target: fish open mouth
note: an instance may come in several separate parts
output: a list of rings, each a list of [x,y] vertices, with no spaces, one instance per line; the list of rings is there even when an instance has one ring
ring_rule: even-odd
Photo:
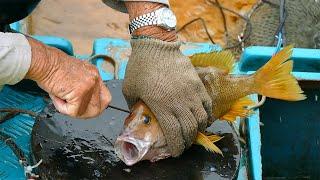
[[[137,139],[130,137],[118,137],[118,138],[115,144],[115,151],[117,155],[126,165],[130,166],[140,161],[145,155],[148,151],[150,147],[150,142],[145,142],[147,141]]]
[[[129,142],[123,142],[122,145],[122,151],[124,156],[129,158],[130,159],[134,159],[139,155],[139,151],[137,147],[133,144]]]

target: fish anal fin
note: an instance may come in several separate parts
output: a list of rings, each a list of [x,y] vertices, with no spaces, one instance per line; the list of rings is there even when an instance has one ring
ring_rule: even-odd
[[[246,117],[250,114],[251,110],[247,109],[247,107],[254,105],[254,102],[247,96],[238,100],[233,104],[228,112],[218,119],[222,120],[226,120],[232,122],[234,122],[235,121],[237,117],[245,118]]]
[[[193,55],[190,57],[191,63],[192,63],[194,67],[214,67],[218,69],[226,71],[227,73],[231,72],[235,63],[235,59],[233,55],[230,51],[222,51],[218,52],[202,53],[201,53]]]
[[[210,140],[210,138],[216,141],[214,142],[216,142],[223,138],[216,135],[213,135],[209,136],[209,137],[205,135],[200,132],[198,132],[195,143],[202,146],[208,151],[212,152],[213,153],[217,153],[223,156],[223,154],[221,150]]]

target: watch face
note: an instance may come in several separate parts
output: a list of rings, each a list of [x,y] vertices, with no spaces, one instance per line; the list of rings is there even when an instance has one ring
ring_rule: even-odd
[[[161,19],[165,26],[168,26],[170,28],[175,28],[176,26],[176,22],[177,24],[176,18],[174,14],[170,9],[166,8],[164,8],[161,14]]]

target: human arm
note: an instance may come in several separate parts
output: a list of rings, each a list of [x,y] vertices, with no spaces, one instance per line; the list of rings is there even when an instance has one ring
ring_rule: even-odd
[[[131,44],[132,50],[127,67],[123,87],[123,92],[131,108],[138,100],[142,100],[153,112],[156,116],[164,134],[172,155],[175,157],[180,155],[184,149],[189,147],[193,143],[198,130],[202,131],[206,128],[208,119],[211,115],[212,107],[211,99],[207,93],[205,88],[188,58],[181,53],[180,48],[181,43],[177,41],[177,36],[175,31],[168,31],[156,26],[145,26],[133,32],[132,35],[137,37],[137,39],[132,39]],[[146,2],[131,2],[125,2],[130,19],[132,19],[140,15],[148,13],[164,6],[163,4]],[[138,37],[145,36],[141,38]]]
[[[55,48],[47,46],[33,39],[17,33],[0,33],[0,39],[2,44],[0,50],[0,85],[10,84],[14,84],[24,79],[30,79],[36,81],[41,88],[48,92],[55,106],[61,113],[69,115],[73,117],[86,118],[93,117],[101,113],[112,99],[109,92],[103,84],[98,72],[94,66],[76,59]]]

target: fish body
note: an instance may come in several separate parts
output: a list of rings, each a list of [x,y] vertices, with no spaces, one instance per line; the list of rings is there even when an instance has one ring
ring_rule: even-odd
[[[218,119],[232,122],[238,117],[246,117],[252,112],[248,107],[254,105],[254,102],[247,96],[254,93],[273,98],[290,101],[300,101],[306,98],[297,81],[291,74],[293,65],[293,61],[289,59],[292,53],[292,46],[287,46],[274,56],[262,67],[252,75],[239,76],[230,74],[234,66],[235,60],[232,54],[227,51],[197,54],[189,58],[196,69],[200,78],[212,100],[213,105],[212,114],[213,118],[208,120],[208,127],[213,121]],[[128,165],[132,165],[142,160],[148,160],[154,162],[171,156],[170,152],[160,125],[152,111],[140,100],[138,103],[133,106],[131,114],[126,118],[123,130],[115,144],[115,150],[120,159]],[[199,131],[194,143],[202,146],[211,152],[222,154],[221,150],[214,144],[222,138],[216,135],[206,135]]]

